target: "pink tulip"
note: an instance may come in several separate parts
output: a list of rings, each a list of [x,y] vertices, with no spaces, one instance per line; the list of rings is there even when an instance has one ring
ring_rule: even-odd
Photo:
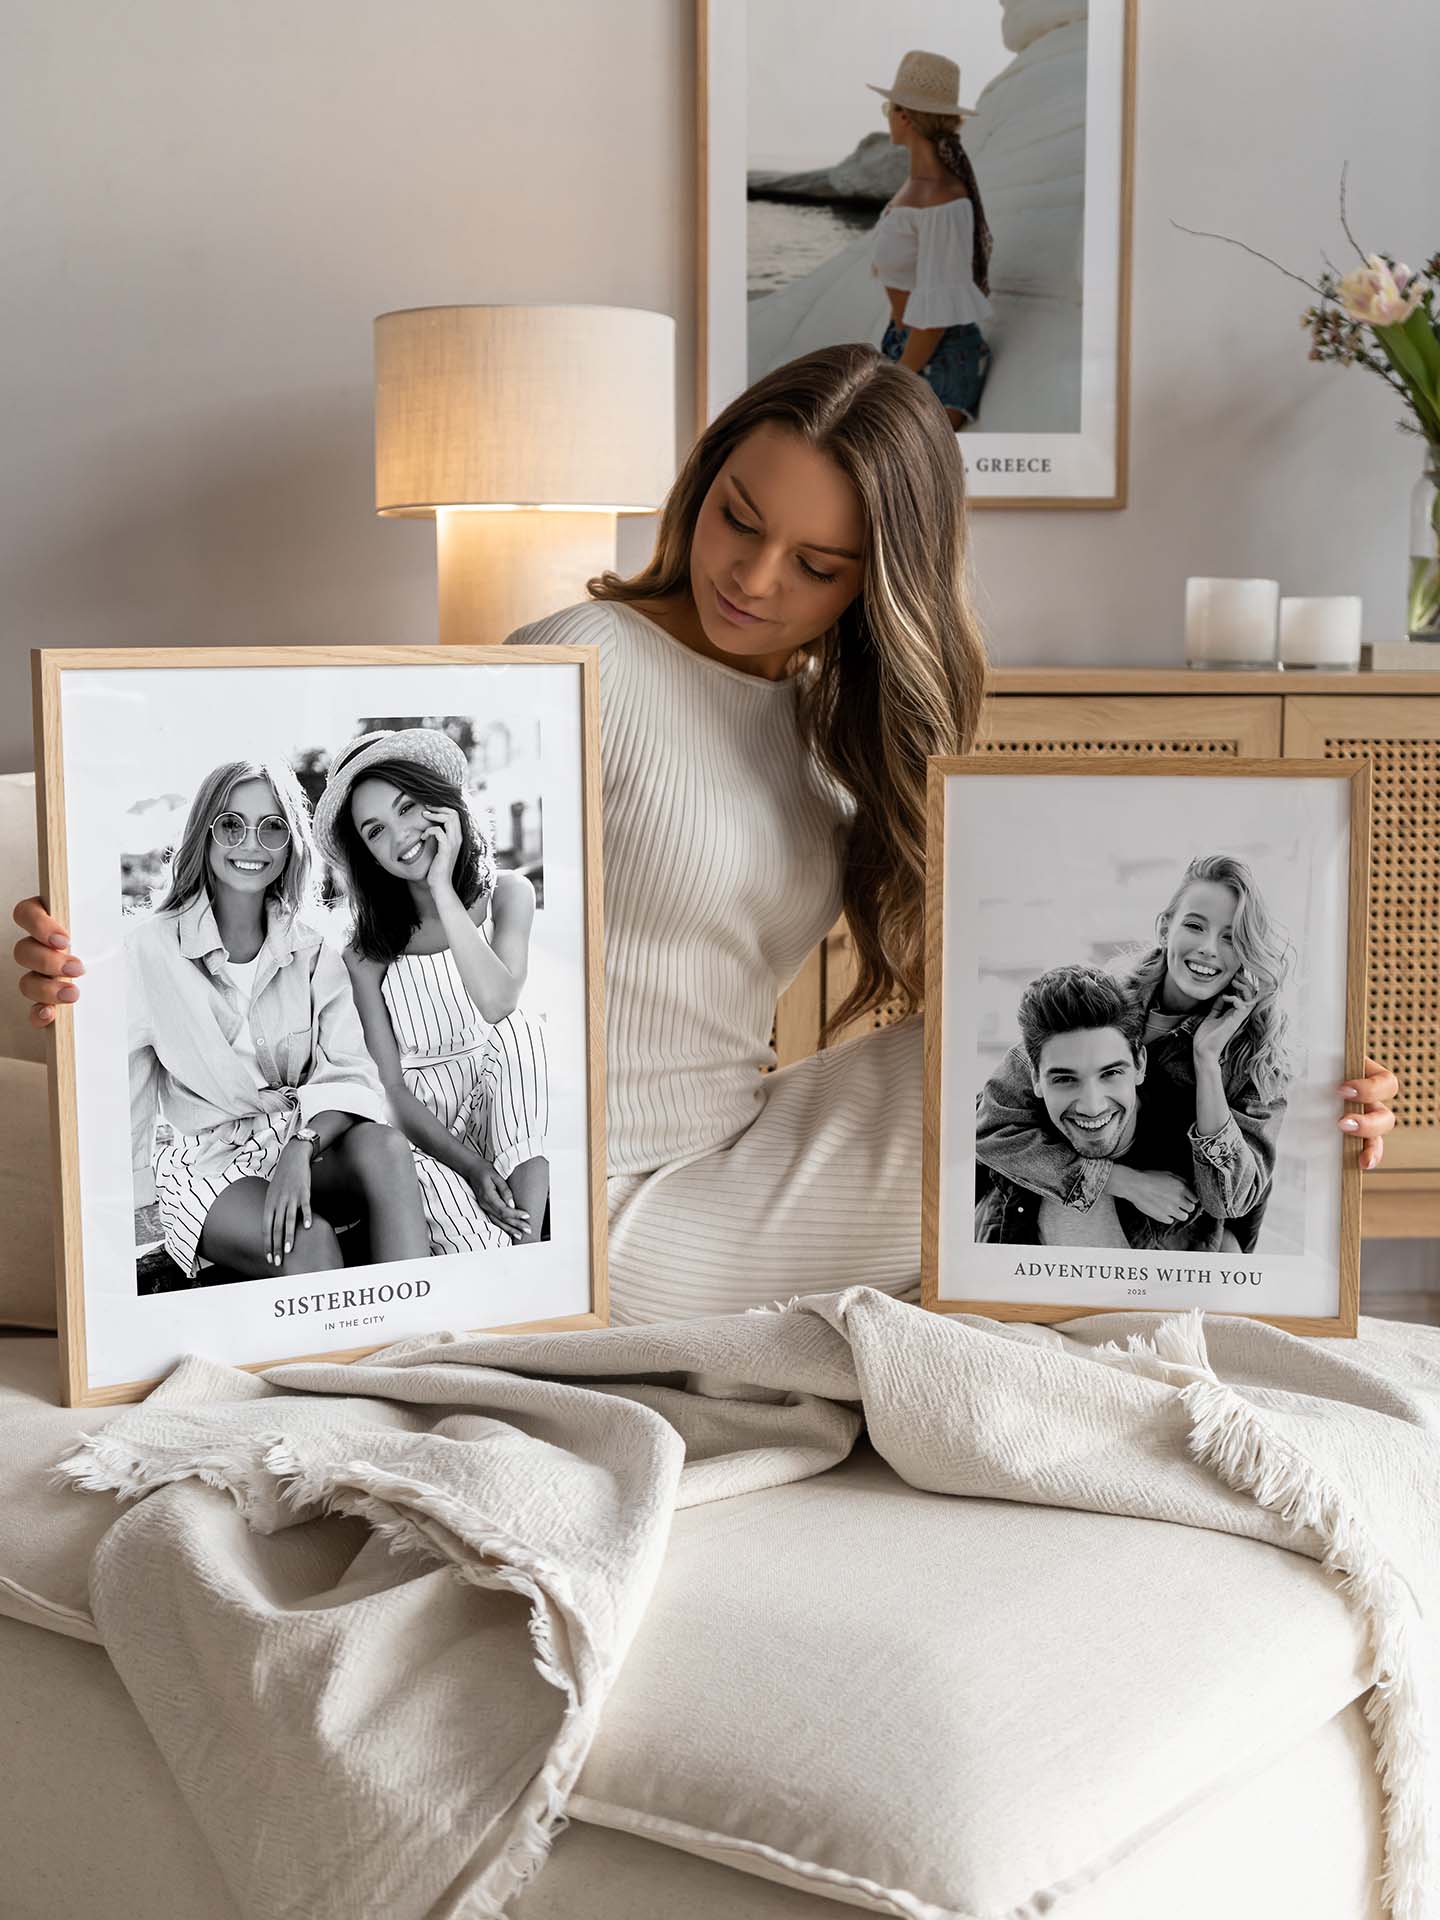
[[[1339,283],[1337,296],[1348,317],[1357,324],[1384,327],[1403,325],[1420,304],[1421,289],[1414,284],[1409,269],[1401,266],[1393,271],[1379,255],[1371,255],[1365,266],[1345,276]]]

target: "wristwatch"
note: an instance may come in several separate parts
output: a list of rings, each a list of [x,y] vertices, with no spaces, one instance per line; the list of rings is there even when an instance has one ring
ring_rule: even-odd
[[[310,1146],[313,1155],[320,1147],[320,1136],[315,1129],[304,1126],[298,1126],[293,1131],[291,1138],[305,1143]]]

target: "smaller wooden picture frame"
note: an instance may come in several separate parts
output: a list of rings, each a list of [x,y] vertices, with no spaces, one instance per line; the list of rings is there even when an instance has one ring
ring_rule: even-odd
[[[57,1166],[56,1264],[63,1399],[96,1406],[142,1398],[183,1354],[196,1353],[253,1370],[297,1359],[353,1359],[438,1327],[507,1332],[607,1324],[598,654],[591,647],[309,647],[38,651],[33,656],[41,888],[87,966],[79,1002],[55,1027],[51,1125]],[[250,1202],[264,1206],[283,1152],[290,1168],[309,1151],[312,1228],[293,1222],[292,1255],[275,1272],[252,1245]],[[397,863],[438,861],[453,835],[449,879],[410,882]],[[453,807],[418,782],[417,768],[451,784]],[[436,916],[410,920],[423,883]],[[358,931],[362,894],[372,916],[368,939]],[[508,1193],[514,1234],[499,1220]]]
[[[1048,1323],[1102,1311],[1203,1309],[1241,1314],[1302,1334],[1355,1336],[1359,1297],[1360,1143],[1339,1133],[1339,1087],[1364,1061],[1371,776],[1368,762],[1232,761],[1179,764],[1150,757],[1043,759],[980,755],[929,762],[922,1302],[928,1309]]]

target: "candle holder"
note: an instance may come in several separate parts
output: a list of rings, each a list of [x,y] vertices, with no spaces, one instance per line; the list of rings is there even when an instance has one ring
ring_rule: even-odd
[[[1279,582],[1265,579],[1191,577],[1186,582],[1185,652],[1188,667],[1213,671],[1261,671],[1275,668]]]
[[[1279,611],[1280,664],[1285,671],[1305,670],[1358,671],[1361,656],[1362,602],[1358,596],[1283,597]]]

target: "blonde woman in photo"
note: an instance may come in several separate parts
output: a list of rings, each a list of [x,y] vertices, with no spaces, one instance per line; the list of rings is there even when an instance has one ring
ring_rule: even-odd
[[[892,314],[881,344],[881,352],[923,378],[940,399],[952,427],[959,432],[976,423],[992,355],[983,329],[990,327],[989,266],[992,243],[974,170],[961,142],[960,67],[942,55],[916,50],[903,56],[891,87],[878,87],[892,143],[908,151],[909,177],[881,213],[873,243],[872,271],[884,286]]]
[[[928,385],[868,345],[827,347],[771,372],[729,405],[699,436],[665,504],[653,559],[636,574],[592,581],[589,598],[511,636],[527,644],[596,644],[601,665],[611,1306],[617,1324],[727,1312],[857,1283],[908,1296],[919,1286],[923,990],[926,762],[970,748],[980,718],[986,659],[966,583],[963,461],[944,408]],[[908,1017],[776,1072],[770,1042],[776,1000],[843,909],[858,960],[855,990],[831,1014],[831,1032],[893,1003]],[[76,994],[66,935],[36,900],[20,906],[22,986],[41,1025]],[[1364,1164],[1377,1164],[1395,1077],[1377,1067],[1349,1086],[1367,1111],[1341,1123],[1365,1138]]]

